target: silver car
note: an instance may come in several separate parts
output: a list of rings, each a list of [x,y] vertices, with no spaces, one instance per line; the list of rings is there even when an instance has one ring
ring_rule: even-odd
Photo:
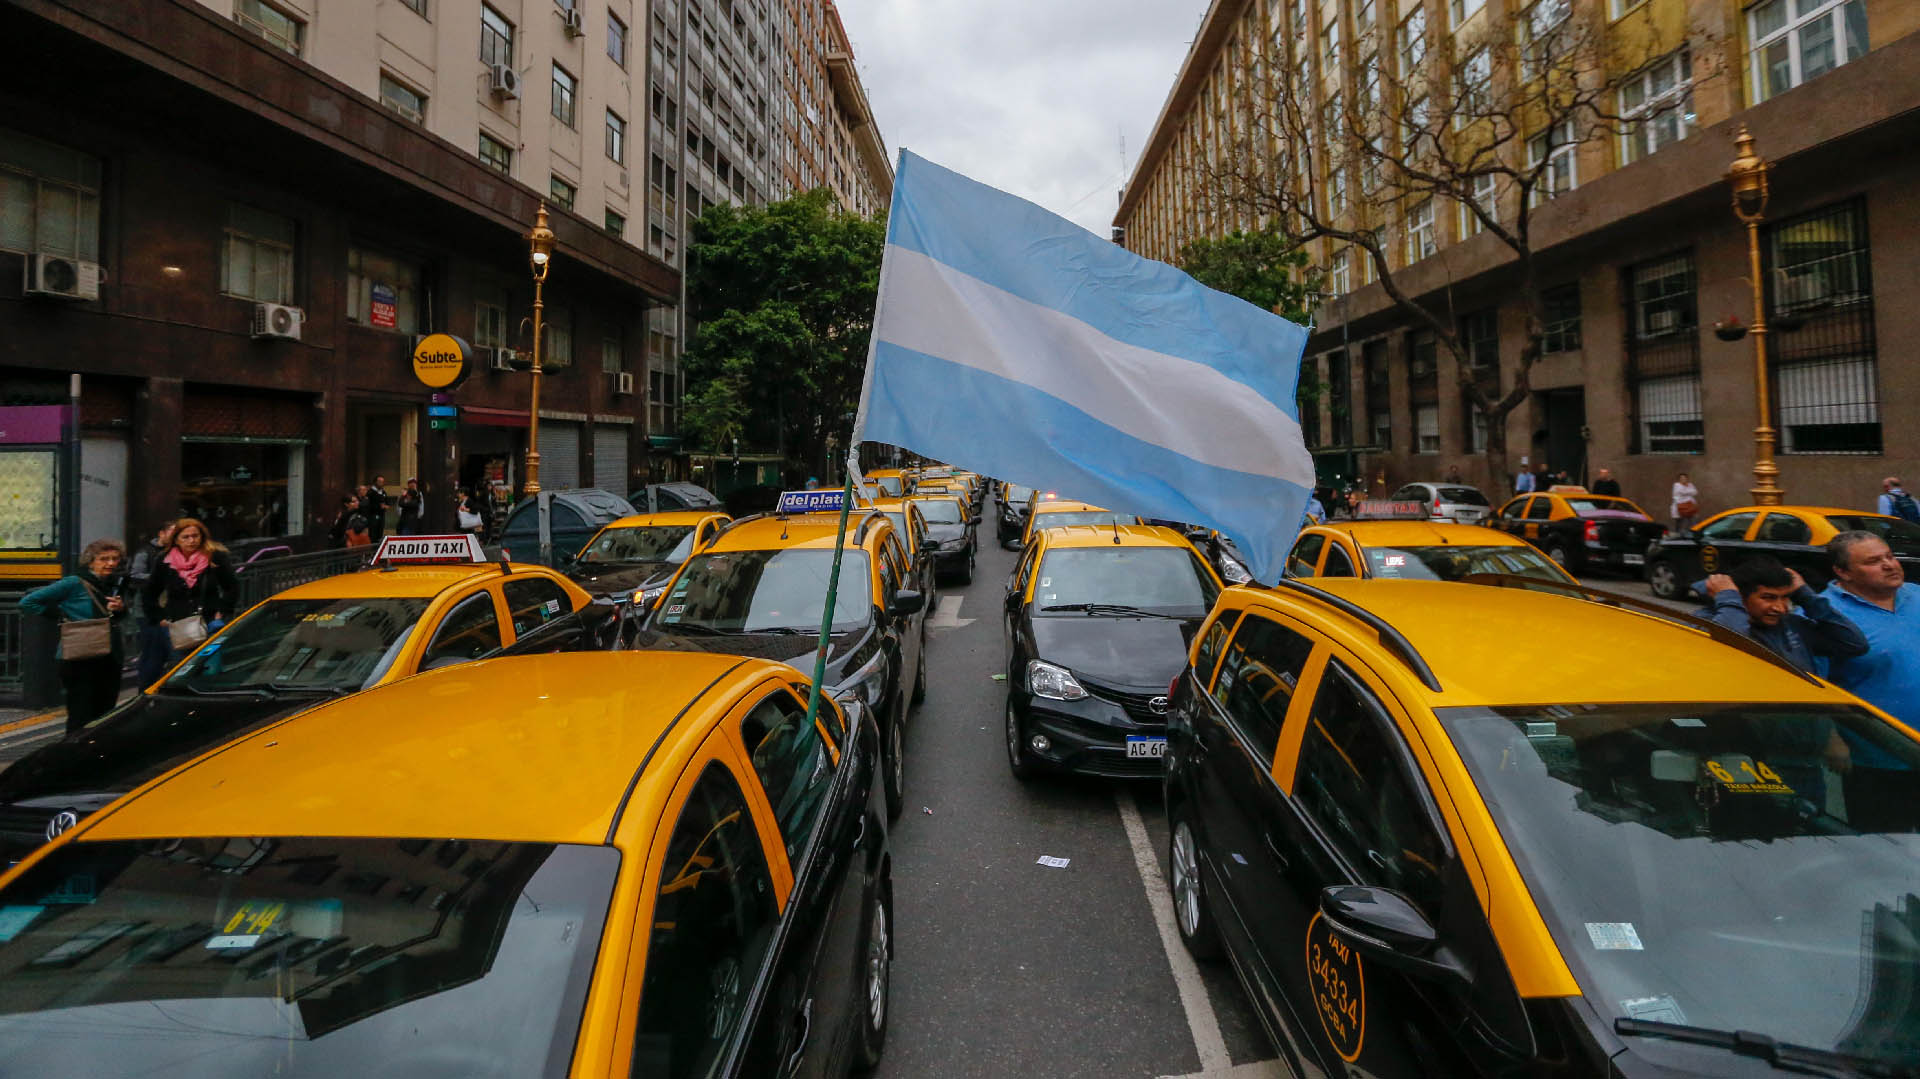
[[[1392,501],[1422,502],[1428,506],[1430,518],[1434,520],[1448,520],[1466,524],[1482,524],[1491,516],[1492,509],[1486,496],[1476,488],[1464,484],[1437,482],[1417,482],[1404,485],[1390,496]]]

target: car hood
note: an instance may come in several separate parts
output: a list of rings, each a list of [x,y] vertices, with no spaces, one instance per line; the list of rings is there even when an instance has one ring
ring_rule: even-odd
[[[1031,617],[1036,658],[1066,667],[1090,680],[1117,687],[1164,690],[1174,675],[1186,662],[1188,645],[1203,616],[1186,619],[1068,615]]]
[[[682,635],[646,630],[640,632],[629,647],[638,650],[697,652],[773,660],[786,663],[812,678],[817,635],[761,634],[711,635]],[[840,687],[848,675],[859,670],[878,648],[878,633],[871,626],[831,636],[823,685],[830,692]]]
[[[947,542],[963,539],[966,532],[965,526],[960,524],[944,523],[930,523],[927,528],[929,538],[936,542]]]
[[[188,760],[255,729],[334,697],[321,693],[290,694],[277,697],[225,697],[143,693],[74,736],[41,748],[0,772],[0,802],[5,804],[91,792],[116,795],[124,793]]]
[[[610,563],[602,565],[575,565],[564,574],[588,592],[604,595],[633,591],[664,582],[677,567],[671,562],[658,562]]]

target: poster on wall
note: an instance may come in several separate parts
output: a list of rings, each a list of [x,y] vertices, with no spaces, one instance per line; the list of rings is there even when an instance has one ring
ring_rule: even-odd
[[[392,287],[381,283],[374,283],[371,288],[370,324],[375,327],[392,329],[397,327],[397,296]]]
[[[57,502],[56,478],[57,474],[56,456],[53,450],[18,450],[0,453],[0,550],[50,550],[57,545],[55,510]]]

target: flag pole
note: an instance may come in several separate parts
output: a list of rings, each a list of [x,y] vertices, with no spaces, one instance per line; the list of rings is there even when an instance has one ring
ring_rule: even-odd
[[[845,532],[848,524],[850,508],[854,499],[857,446],[850,445],[847,469],[825,605],[815,655],[807,706],[806,721],[808,725],[814,724],[818,718],[821,694],[837,597],[838,580],[845,546]]]

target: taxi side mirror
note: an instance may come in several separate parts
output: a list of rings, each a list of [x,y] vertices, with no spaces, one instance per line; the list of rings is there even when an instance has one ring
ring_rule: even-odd
[[[1366,958],[1411,975],[1465,983],[1472,979],[1464,964],[1441,944],[1438,932],[1421,911],[1403,895],[1388,889],[1364,886],[1340,885],[1323,888],[1320,897],[1320,915],[1332,928],[1356,947]]]
[[[923,593],[910,589],[899,589],[894,594],[893,601],[891,607],[892,613],[902,615],[910,615],[918,612],[923,609],[925,602]]]

